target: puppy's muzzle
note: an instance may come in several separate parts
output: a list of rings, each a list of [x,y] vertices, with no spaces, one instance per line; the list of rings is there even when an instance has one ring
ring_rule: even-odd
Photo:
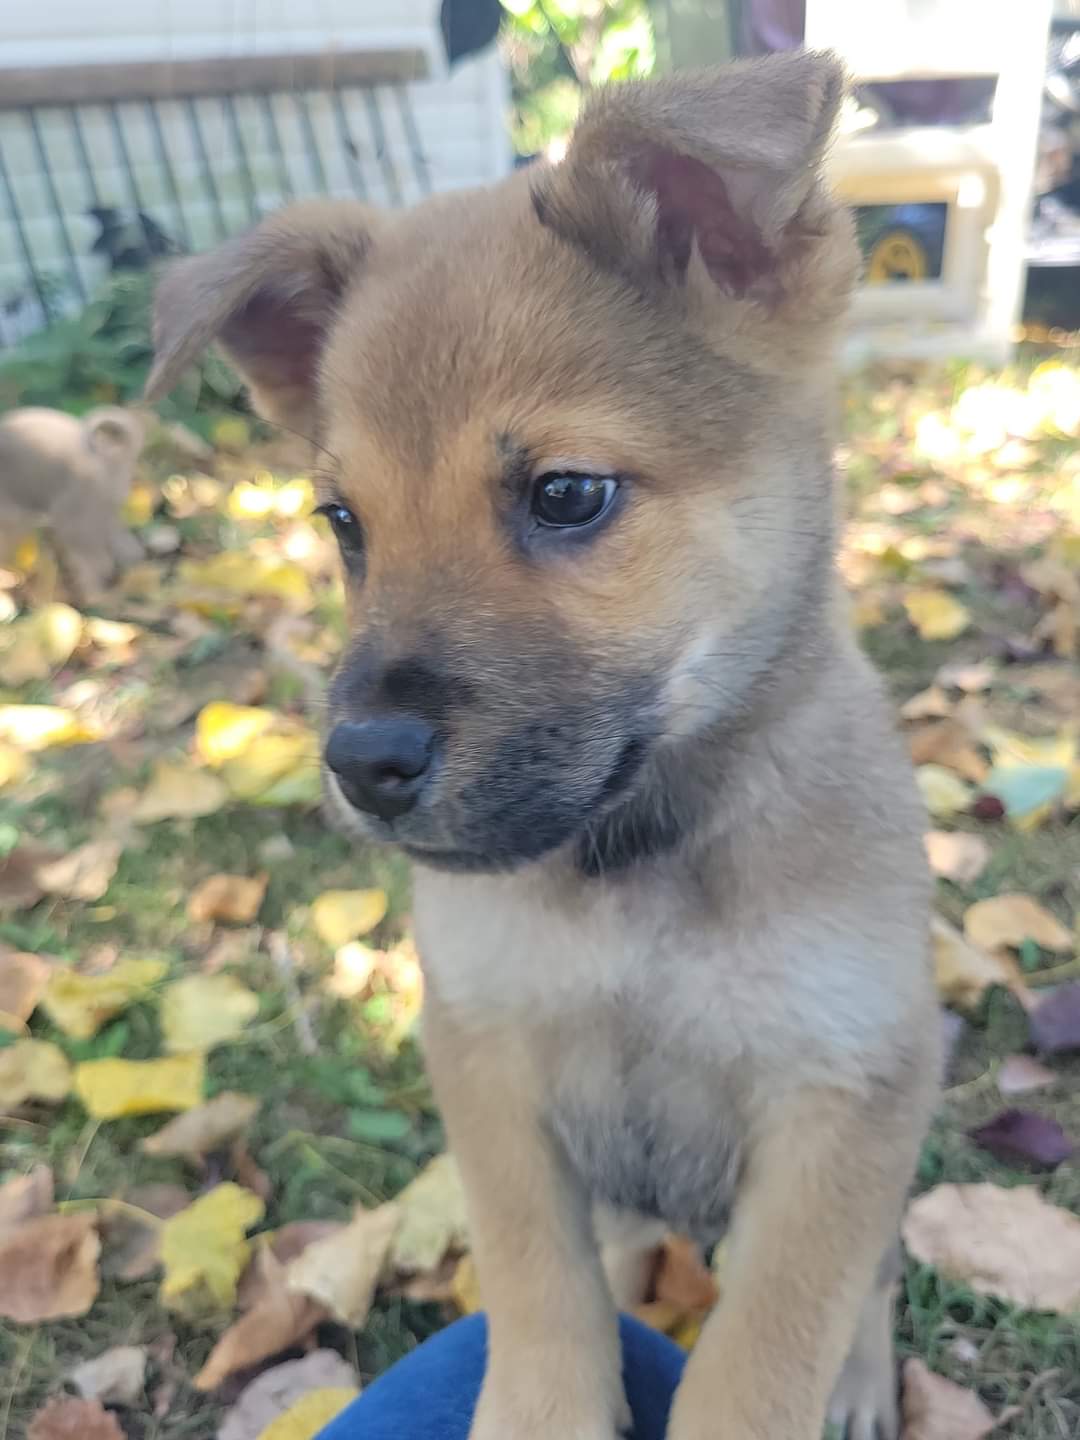
[[[341,721],[331,732],[325,751],[326,763],[335,776],[345,798],[354,808],[385,822],[394,821],[413,809],[430,776],[436,749],[436,733],[425,721],[409,716],[371,718],[364,721]]]

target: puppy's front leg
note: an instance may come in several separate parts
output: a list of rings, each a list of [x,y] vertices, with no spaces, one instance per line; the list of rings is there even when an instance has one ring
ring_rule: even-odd
[[[463,1175],[470,1216],[473,1252],[489,1326],[488,1369],[470,1440],[613,1440],[625,1418],[616,1315],[603,1275],[592,1229],[588,1199],[543,1120],[539,1087],[525,1047],[510,1025],[481,1030],[459,1027],[430,995],[425,1003],[425,1049],[454,1154]]]
[[[830,1392],[853,1339],[856,1319],[895,1226],[914,1163],[925,1113],[922,1101],[870,1105],[847,1093],[817,1090],[779,1103],[765,1119],[738,1196],[723,1275],[723,1299],[701,1336],[676,1397],[669,1432],[670,1440],[820,1440]]]

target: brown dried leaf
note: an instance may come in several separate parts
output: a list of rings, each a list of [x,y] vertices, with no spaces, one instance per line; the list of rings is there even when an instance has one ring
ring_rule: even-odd
[[[903,1428],[901,1440],[980,1440],[989,1434],[996,1424],[994,1417],[974,1392],[930,1371],[921,1359],[911,1357],[903,1367]]]
[[[964,914],[964,933],[971,942],[986,949],[1010,948],[1019,949],[1025,941],[1030,939],[1043,948],[1058,953],[1069,953],[1073,949],[1074,937],[1062,923],[1031,896],[1023,893],[1006,893],[974,903]]]
[[[907,721],[944,718],[952,714],[955,707],[953,703],[939,685],[932,686],[916,694],[901,706],[900,711],[901,717]]]
[[[110,1348],[101,1354],[74,1367],[69,1378],[83,1398],[100,1400],[104,1403],[118,1405],[132,1405],[142,1396],[147,1362],[147,1352],[144,1346],[124,1345]]]
[[[990,846],[981,836],[962,832],[935,831],[927,832],[923,838],[931,868],[936,875],[961,886],[970,885],[981,875],[990,858]]]
[[[156,1156],[184,1156],[190,1158],[200,1158],[230,1141],[249,1126],[259,1108],[259,1099],[234,1091],[226,1091],[194,1109],[180,1114],[139,1143],[144,1153]]]
[[[238,1305],[243,1310],[251,1309],[273,1291],[284,1289],[286,1267],[311,1244],[341,1233],[345,1228],[343,1223],[331,1221],[293,1221],[275,1230],[258,1235],[252,1240],[253,1251],[250,1262],[241,1279],[238,1288]]]
[[[297,1360],[287,1361],[264,1372],[249,1384],[225,1416],[218,1430],[217,1440],[258,1440],[268,1425],[303,1395],[317,1389],[359,1387],[355,1370],[335,1351],[320,1348]]]
[[[955,718],[946,718],[923,726],[911,733],[909,743],[912,762],[918,766],[930,763],[944,767],[975,783],[982,783],[989,770],[988,763],[976,747],[973,735],[961,721]]]
[[[157,1182],[134,1188],[127,1193],[123,1204],[104,1203],[101,1208],[101,1231],[104,1249],[101,1267],[103,1274],[127,1280],[142,1278],[160,1265],[161,1222],[180,1212],[190,1203],[191,1197],[181,1186],[165,1182]]]
[[[256,1365],[305,1340],[317,1326],[329,1317],[326,1308],[304,1295],[277,1291],[267,1295],[226,1330],[215,1345],[203,1367],[194,1378],[195,1388],[201,1391],[213,1390],[232,1374]]]
[[[6,951],[0,954],[0,1012],[13,1016],[22,1021],[29,1019],[44,992],[50,971],[49,963],[40,956],[28,952]]]
[[[20,1224],[27,1220],[46,1214],[52,1209],[54,1192],[53,1172],[45,1164],[37,1164],[28,1174],[14,1177],[0,1187],[0,1231]]]
[[[370,1210],[359,1208],[352,1221],[339,1234],[311,1244],[288,1266],[286,1284],[291,1292],[308,1296],[318,1301],[343,1323],[352,1327],[362,1326],[369,1311],[378,1279],[391,1248],[400,1220],[400,1208],[393,1202]]]
[[[125,1440],[124,1432],[113,1414],[105,1409],[99,1400],[67,1397],[54,1397],[31,1419],[26,1432],[26,1440]]]
[[[245,925],[255,920],[265,895],[269,876],[265,872],[253,877],[235,874],[219,873],[210,876],[198,885],[188,901],[187,911],[189,918],[197,923],[220,922]]]
[[[118,867],[124,845],[114,837],[88,841],[61,858],[39,866],[36,872],[37,882],[45,893],[88,902],[99,900],[104,896]]]
[[[53,1214],[31,1219],[0,1235],[0,1314],[18,1322],[32,1324],[52,1319],[85,1315],[98,1294],[99,1284],[97,1261],[100,1249],[96,1215],[88,1212],[61,1215]]]
[[[39,868],[59,858],[58,851],[31,843],[20,843],[0,860],[0,911],[29,909],[41,899],[44,892],[37,878]]]
[[[1000,985],[1022,995],[1025,991],[1022,974],[1014,957],[1006,951],[985,951],[970,943],[943,917],[936,915],[931,918],[931,938],[936,982],[939,993],[945,1002],[967,1009],[976,1008],[988,987]]]
[[[980,1293],[992,1294],[1024,1308],[1068,1313],[1080,1307],[1080,1218],[1046,1201],[1036,1187],[1027,1185],[1005,1188],[989,1184],[941,1184],[915,1199],[908,1208],[901,1231],[908,1249],[920,1262],[929,1264]]]

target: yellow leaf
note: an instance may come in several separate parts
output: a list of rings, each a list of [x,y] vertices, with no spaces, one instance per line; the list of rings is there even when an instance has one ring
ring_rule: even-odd
[[[335,890],[324,892],[311,905],[311,920],[316,933],[331,948],[336,950],[348,943],[369,933],[380,923],[386,914],[388,902],[385,892],[377,889],[347,891]]]
[[[276,1417],[259,1435],[258,1440],[314,1440],[328,1423],[344,1409],[360,1392],[354,1387],[328,1387],[307,1392],[284,1412]]]
[[[155,767],[150,781],[132,811],[132,818],[138,824],[148,824],[174,818],[195,818],[214,813],[226,803],[229,794],[221,780],[214,774],[198,768],[189,762],[177,762],[162,760]]]
[[[28,1019],[36,1008],[44,992],[52,967],[50,963],[37,954],[16,951],[0,950],[0,1014],[6,1014],[20,1023]]]
[[[69,659],[78,645],[83,633],[83,617],[70,606],[58,602],[49,604],[17,621],[7,629],[5,646],[0,657],[0,682],[13,686],[46,678]]]
[[[910,592],[904,599],[904,607],[912,624],[923,640],[949,640],[957,637],[969,627],[971,620],[970,611],[945,590],[929,588]]]
[[[1070,769],[1078,759],[1076,735],[1072,734],[1048,737],[1030,737],[992,725],[983,728],[978,737],[992,752],[996,764],[1007,766],[1023,766]]]
[[[166,989],[160,1008],[160,1021],[166,1050],[173,1053],[195,1050],[206,1050],[235,1038],[258,1012],[258,997],[233,976],[225,974],[209,975],[196,974],[177,981]]]
[[[1023,978],[1015,959],[1006,952],[994,949],[986,950],[972,943],[942,917],[934,915],[931,920],[931,937],[936,985],[943,1001],[963,1009],[976,1009],[987,989],[996,985],[1021,993],[1024,989]]]
[[[319,785],[319,744],[315,733],[305,727],[288,734],[265,734],[257,737],[248,745],[243,754],[224,763],[221,768],[221,775],[230,792],[237,798],[250,801],[263,799],[270,791],[278,789],[289,778],[296,777],[304,780],[307,794],[311,789],[310,780]]]
[[[5,741],[0,741],[0,790],[10,785],[21,783],[30,773],[32,765],[27,756],[17,747]]]
[[[237,1283],[251,1253],[245,1232],[262,1218],[265,1209],[262,1200],[252,1192],[230,1181],[218,1185],[162,1224],[160,1235],[160,1253],[164,1271],[160,1297],[165,1304],[193,1318],[229,1310],[235,1302]]]
[[[202,1053],[190,1053],[157,1060],[136,1061],[112,1058],[83,1062],[76,1067],[74,1079],[75,1091],[90,1114],[99,1119],[110,1119],[122,1116],[193,1109],[202,1102],[205,1062]]]
[[[0,739],[18,747],[24,751],[37,751],[56,746],[67,746],[90,742],[100,738],[97,732],[86,725],[71,711],[61,707],[41,705],[12,705],[0,705]]]
[[[974,903],[964,914],[964,931],[969,941],[988,949],[1004,947],[1019,949],[1027,939],[1045,949],[1060,953],[1072,952],[1075,938],[1062,923],[1031,896],[1023,893],[1007,893]]]
[[[272,711],[264,708],[238,705],[223,701],[214,701],[203,707],[196,719],[196,745],[199,756],[209,765],[218,767],[228,760],[243,754],[255,738],[274,727],[279,717]]]
[[[286,1280],[289,1292],[308,1296],[324,1305],[344,1324],[357,1329],[364,1324],[374,1295],[375,1287],[395,1234],[400,1218],[399,1207],[391,1202],[370,1210],[358,1208],[351,1223],[334,1234],[308,1245],[288,1266]]]
[[[451,1284],[453,1299],[459,1311],[464,1315],[474,1314],[482,1308],[482,1301],[477,1274],[472,1256],[467,1254],[457,1263]]]
[[[179,577],[182,584],[196,591],[215,591],[227,596],[247,598],[272,598],[286,601],[294,610],[309,610],[314,602],[308,576],[300,566],[288,560],[238,551],[224,551],[206,560],[182,562],[179,568]]]
[[[76,1039],[85,1040],[94,1036],[105,1022],[148,993],[165,975],[168,966],[162,961],[133,959],[118,962],[107,972],[96,975],[85,975],[66,968],[54,967],[47,981],[41,1004],[55,1024],[66,1034]]]
[[[215,448],[236,454],[241,453],[251,445],[251,429],[246,419],[238,415],[227,415],[216,421],[211,428],[210,439]]]
[[[431,1161],[425,1168],[394,1200],[402,1217],[391,1248],[390,1262],[394,1270],[411,1273],[435,1270],[448,1252],[466,1248],[468,1231],[464,1189],[456,1163],[450,1154],[442,1154]]]
[[[924,802],[931,815],[937,818],[946,818],[967,809],[972,802],[973,789],[952,771],[934,763],[918,766],[915,775]]]
[[[265,872],[254,877],[222,873],[211,875],[199,884],[190,896],[187,907],[188,916],[197,923],[214,922],[225,922],[237,924],[249,924],[255,919],[266,893],[268,876]]]
[[[0,1111],[10,1111],[30,1100],[58,1102],[64,1099],[71,1089],[72,1079],[71,1067],[60,1048],[50,1042],[34,1039],[20,1039],[0,1050]]]

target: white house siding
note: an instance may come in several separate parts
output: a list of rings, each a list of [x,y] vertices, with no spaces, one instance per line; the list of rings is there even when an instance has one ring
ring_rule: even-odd
[[[437,23],[438,0],[36,0],[0,0],[0,69],[405,48],[424,50],[429,60],[429,78],[403,87],[431,189],[442,190],[486,183],[505,173],[511,161],[506,122],[507,81],[494,48],[447,70]],[[289,197],[322,192],[347,196],[362,190],[377,204],[414,201],[424,190],[399,93],[391,86],[343,89],[341,115],[325,93],[275,94],[266,102],[240,93],[234,101],[236,125],[254,182],[254,196],[245,185],[231,117],[219,97],[194,102],[227,230],[236,230]],[[0,111],[0,150],[37,268],[47,278],[63,277],[68,266],[64,230],[89,293],[106,273],[104,261],[88,253],[98,226],[85,212],[92,203],[132,211],[133,188],[120,156],[113,117],[103,105],[83,105],[77,113],[96,182],[96,197],[80,164],[71,114],[61,109],[37,109],[37,138],[24,111]],[[171,234],[184,233],[194,249],[212,243],[220,228],[204,184],[190,112],[181,101],[158,101],[162,133],[186,223],[182,227],[145,107],[131,102],[116,106],[142,206]],[[26,289],[26,269],[5,195],[0,188],[0,304]],[[0,341],[41,321],[35,299],[28,296],[20,309],[0,316]],[[57,220],[40,161],[38,142],[46,152],[65,222]],[[323,171],[313,161],[305,125],[306,108]],[[274,155],[267,102],[281,142],[282,159]],[[342,140],[342,117],[358,159],[351,161]]]

